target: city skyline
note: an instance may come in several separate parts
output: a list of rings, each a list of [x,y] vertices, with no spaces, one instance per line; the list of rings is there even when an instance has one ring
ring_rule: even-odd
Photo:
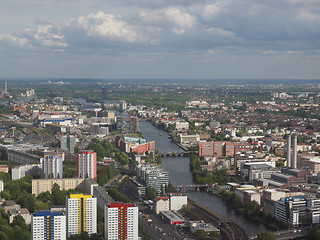
[[[312,0],[305,1],[299,0],[271,1],[263,2],[234,0],[226,1],[207,1],[199,2],[175,0],[169,1],[158,0],[151,3],[146,1],[111,1],[106,4],[98,0],[88,1],[73,1],[51,0],[44,3],[38,0],[31,0],[25,3],[16,0],[10,1],[4,0],[1,10],[0,39],[0,62],[1,78],[101,78],[105,79],[112,78],[196,78],[203,79],[226,78],[254,78],[319,79],[319,27],[315,24],[320,18],[320,2]]]

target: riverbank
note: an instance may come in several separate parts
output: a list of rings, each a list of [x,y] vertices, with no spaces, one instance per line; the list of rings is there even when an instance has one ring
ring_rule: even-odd
[[[188,147],[184,146],[181,144],[177,142],[175,138],[172,138],[171,134],[172,133],[168,131],[168,129],[161,127],[154,122],[153,122],[149,119],[145,121],[147,121],[150,122],[153,126],[161,130],[166,132],[168,134],[168,138],[170,138],[172,142],[173,142],[179,147],[186,152],[188,152]]]
[[[245,230],[240,228],[240,227],[229,219],[223,216],[222,216],[208,208],[196,202],[189,199],[188,200],[188,204],[191,208],[191,210],[188,214],[193,218],[197,220],[203,220],[211,224],[220,229],[222,237],[224,237],[221,239],[228,239],[233,240],[237,238],[238,239],[249,239],[249,238]]]

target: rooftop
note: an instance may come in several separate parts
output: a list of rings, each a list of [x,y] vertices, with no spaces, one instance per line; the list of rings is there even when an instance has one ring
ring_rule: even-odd
[[[23,208],[19,209],[9,209],[7,213],[8,213],[9,216],[18,215],[25,214],[29,214],[31,213],[27,210],[29,209]]]
[[[183,219],[173,212],[171,211],[161,211],[160,213],[166,217],[167,218],[171,220],[172,222],[179,221],[183,222],[185,220]]]

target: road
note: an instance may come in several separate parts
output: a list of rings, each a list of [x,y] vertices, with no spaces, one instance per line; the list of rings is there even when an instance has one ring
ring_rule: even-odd
[[[191,236],[186,233],[182,232],[181,231],[181,236],[175,228],[168,223],[161,219],[160,215],[156,215],[152,210],[150,210],[148,206],[143,203],[139,202],[135,202],[135,203],[139,208],[139,218],[139,222],[142,223],[143,227],[152,235],[155,240],[161,240],[159,239],[165,240],[178,239],[176,240],[185,239],[193,239]],[[149,223],[147,223],[147,219],[152,219],[153,225],[149,225]]]

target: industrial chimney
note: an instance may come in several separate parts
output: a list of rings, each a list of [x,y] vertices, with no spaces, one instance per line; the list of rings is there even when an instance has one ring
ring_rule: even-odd
[[[295,132],[293,135],[293,168],[297,168],[297,136]]]
[[[287,167],[291,167],[291,137],[290,132],[287,136]]]

